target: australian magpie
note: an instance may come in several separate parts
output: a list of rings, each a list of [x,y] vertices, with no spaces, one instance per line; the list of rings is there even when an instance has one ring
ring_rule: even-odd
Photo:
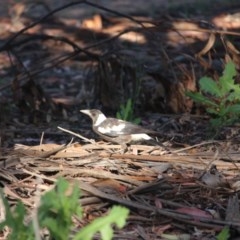
[[[126,121],[118,119],[112,118],[107,118],[100,110],[94,109],[90,109],[92,110],[81,110],[79,111],[89,116],[92,120],[92,127],[93,131],[105,140],[124,145],[134,142],[151,142],[151,144],[157,145],[161,145],[150,136],[148,135],[159,135],[159,133],[152,130],[149,130],[142,127]]]

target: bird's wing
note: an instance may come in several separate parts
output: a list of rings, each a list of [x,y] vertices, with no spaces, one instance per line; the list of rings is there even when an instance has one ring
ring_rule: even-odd
[[[116,137],[120,135],[138,134],[141,133],[152,134],[156,134],[156,132],[146,129],[142,127],[126,121],[114,119],[115,118],[109,118],[105,121],[104,121],[94,129],[96,131],[94,132],[99,132],[110,137]]]

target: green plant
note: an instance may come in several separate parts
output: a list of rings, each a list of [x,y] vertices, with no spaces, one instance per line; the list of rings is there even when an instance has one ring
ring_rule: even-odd
[[[124,106],[123,104],[120,105],[120,109],[117,113],[116,116],[118,119],[122,119],[123,120],[132,122],[136,124],[139,124],[141,120],[139,119],[141,118],[135,118],[134,115],[134,104],[131,98],[129,98]]]
[[[2,231],[5,226],[7,226],[11,229],[11,233],[9,234],[8,239],[13,240],[30,240],[34,239],[34,230],[32,225],[23,224],[26,216],[26,210],[22,202],[18,202],[15,207],[14,211],[11,211],[10,206],[7,200],[3,197],[3,193],[1,191],[1,199],[5,208],[5,219],[4,221],[0,223],[0,230]]]
[[[230,238],[229,227],[224,227],[221,231],[216,237],[217,240],[228,240]]]
[[[82,229],[79,233],[77,233],[73,240],[91,240],[96,232],[100,232],[103,240],[108,240],[112,239],[113,235],[113,230],[111,225],[114,223],[116,224],[118,228],[122,228],[125,225],[127,216],[128,216],[129,210],[123,207],[118,206],[114,206],[110,212],[109,215],[96,219],[91,223],[87,226]]]
[[[231,124],[238,120],[240,116],[240,85],[235,83],[234,78],[237,74],[235,66],[233,62],[230,62],[226,64],[225,68],[221,77],[216,81],[209,77],[205,77],[201,78],[199,82],[200,92],[186,92],[186,95],[193,99],[197,103],[199,103],[206,107],[206,111],[213,117],[210,121],[212,128],[217,129],[223,126]]]
[[[72,237],[70,237],[74,229],[74,225],[72,219],[73,216],[82,217],[82,209],[79,203],[80,190],[76,184],[70,192],[69,183],[62,178],[57,181],[54,189],[44,194],[41,198],[40,205],[37,210],[37,224],[40,230],[47,229],[49,233],[49,239],[63,240],[67,239],[82,240],[90,240],[99,231],[103,240],[110,240],[113,235],[113,231],[111,224],[115,223],[119,229],[124,226],[129,210],[123,207],[115,206],[108,215],[97,219],[85,227],[81,229]],[[33,226],[34,219],[27,223],[25,221],[27,211],[24,205],[20,202],[17,203],[15,208],[11,211],[8,201],[4,197],[2,192],[1,197],[4,205],[6,214],[4,221],[0,223],[0,231],[6,226],[10,228],[11,232],[7,238],[11,240],[30,240],[37,239],[36,236],[40,234]]]
[[[38,217],[39,225],[43,228],[47,228],[51,236],[55,239],[68,239],[70,232],[73,227],[72,216],[77,215],[75,216],[82,217],[82,210],[79,204],[80,191],[76,184],[72,189],[72,191],[69,195],[67,192],[69,191],[69,184],[65,179],[60,178],[57,183],[54,189],[50,191],[45,193],[41,198],[41,204],[38,209]]]

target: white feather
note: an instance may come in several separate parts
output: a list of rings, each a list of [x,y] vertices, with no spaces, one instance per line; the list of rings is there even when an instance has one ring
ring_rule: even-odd
[[[106,118],[106,116],[105,115],[101,113],[101,115],[100,113],[94,125],[97,126],[103,122]]]
[[[123,133],[120,131],[123,130],[125,128],[125,124],[120,124],[118,125],[114,125],[110,127],[105,128],[101,127],[97,128],[99,129],[97,130],[103,134],[111,132],[117,132],[119,134]]]
[[[149,135],[142,133],[140,134],[131,134],[131,137],[132,141],[148,140],[152,139]]]

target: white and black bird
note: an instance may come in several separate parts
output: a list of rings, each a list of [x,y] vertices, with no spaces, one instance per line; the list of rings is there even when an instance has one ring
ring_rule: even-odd
[[[79,111],[89,116],[92,120],[92,127],[93,131],[105,140],[124,145],[134,142],[151,142],[151,144],[158,145],[162,145],[153,139],[150,135],[159,135],[159,133],[152,130],[149,130],[142,127],[126,121],[117,119],[115,118],[107,118],[100,110],[94,109],[90,109],[92,110],[81,110]]]

